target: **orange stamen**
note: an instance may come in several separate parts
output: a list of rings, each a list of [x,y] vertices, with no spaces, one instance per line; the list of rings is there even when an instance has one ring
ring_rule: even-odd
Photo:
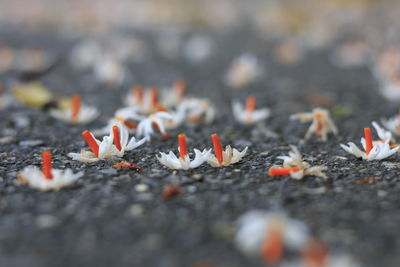
[[[262,246],[261,251],[261,255],[262,257],[267,263],[274,264],[278,263],[281,259],[283,254],[283,244],[282,229],[280,225],[276,223],[276,225],[271,225],[268,229],[267,234]]]
[[[83,137],[87,143],[92,152],[98,157],[99,153],[99,146],[94,138],[91,133],[87,130],[85,130],[82,134]]]
[[[142,86],[138,85],[134,85],[133,88],[133,94],[135,99],[140,103],[144,102],[143,101],[143,90]]]
[[[79,95],[75,95],[71,97],[72,107],[71,120],[75,121],[77,118],[79,114],[81,106],[81,99]]]
[[[157,111],[168,111],[167,108],[166,108],[158,103],[156,103],[155,106],[154,106]]]
[[[366,154],[368,155],[372,149],[373,147],[373,143],[372,139],[371,130],[370,128],[364,128],[364,133],[366,145]]]
[[[135,129],[137,128],[137,124],[129,120],[123,120],[123,124],[130,129]]]
[[[249,96],[248,98],[247,96],[246,103],[246,107],[245,107],[248,112],[253,112],[255,110],[256,106],[256,98],[253,96]]]
[[[319,112],[315,114],[315,118],[317,121],[317,125],[316,134],[317,136],[321,136],[322,131],[324,127],[323,122],[322,124],[323,117],[324,117],[322,113]]]
[[[214,149],[214,153],[219,163],[222,164],[223,160],[223,148],[219,139],[219,138],[217,134],[212,134],[211,137],[213,144]]]
[[[113,131],[114,143],[116,147],[120,152],[122,148],[121,145],[120,140],[119,127],[117,126],[113,126],[112,129]]]
[[[283,167],[281,168],[270,168],[268,171],[268,175],[271,176],[289,176],[291,172],[296,172],[300,171],[300,168],[298,167]]]
[[[179,150],[180,154],[180,158],[183,159],[186,157],[187,153],[186,136],[185,134],[179,134],[178,137]]]
[[[155,88],[151,88],[150,92],[151,102],[151,103],[153,107],[157,107],[159,98],[158,90]]]
[[[309,267],[325,267],[327,262],[328,250],[325,244],[320,241],[314,240],[312,240],[307,244],[302,253],[302,255],[304,266]]]
[[[152,122],[152,126],[158,131],[161,133],[161,131],[159,126],[156,122]],[[170,136],[170,134],[166,133],[162,133],[163,134],[163,138],[166,139],[168,139]]]
[[[43,151],[41,157],[42,155],[42,172],[45,178],[49,180],[50,180],[53,178],[52,171],[52,163],[51,161],[52,155],[50,151]]]
[[[184,96],[186,92],[186,84],[184,80],[176,80],[174,83],[173,87],[177,92],[178,94],[180,99],[182,99]]]

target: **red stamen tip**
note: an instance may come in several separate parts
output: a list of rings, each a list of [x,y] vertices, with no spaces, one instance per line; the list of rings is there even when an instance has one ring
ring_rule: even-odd
[[[120,152],[122,148],[121,145],[120,140],[119,127],[117,126],[113,126],[112,129],[113,131],[114,143],[116,147]]]
[[[81,99],[79,95],[73,95],[71,99],[72,105],[72,109],[71,118],[72,120],[76,120],[79,114],[81,106]]]
[[[364,128],[364,133],[366,145],[366,154],[368,155],[372,149],[373,148],[373,144],[371,130],[370,128]]]
[[[143,90],[142,86],[138,85],[134,85],[133,87],[133,91],[134,97],[140,104],[143,100]]]
[[[159,96],[158,91],[156,88],[151,88],[150,94],[152,106],[155,107],[158,105]]]
[[[303,261],[306,266],[324,267],[326,265],[329,252],[327,247],[323,242],[316,240],[312,240],[306,245],[302,254]]]
[[[52,171],[52,160],[51,162],[52,155],[50,151],[43,151],[42,154],[42,172],[45,178],[49,180],[50,180],[53,178]]]
[[[177,91],[180,98],[183,98],[186,92],[186,84],[184,80],[179,79],[174,82],[173,88]]]
[[[213,143],[214,151],[216,157],[219,163],[222,164],[223,160],[223,148],[219,139],[218,135],[216,134],[212,134],[211,137]]]
[[[179,134],[178,136],[178,140],[180,156],[181,159],[184,159],[187,154],[186,136],[185,134],[184,134]]]
[[[96,156],[97,158],[99,155],[99,146],[91,133],[87,130],[85,130],[82,134],[83,138],[84,138],[88,145],[91,150]]]
[[[280,225],[271,225],[268,230],[262,247],[261,252],[262,257],[267,263],[274,264],[278,263],[281,259],[283,254],[283,243],[282,230]]]
[[[246,100],[246,110],[249,112],[251,112],[255,110],[256,106],[256,98],[253,96],[249,96]]]
[[[300,168],[298,167],[280,167],[278,168],[270,168],[268,171],[268,175],[271,176],[289,176],[291,172],[296,172],[300,171]]]

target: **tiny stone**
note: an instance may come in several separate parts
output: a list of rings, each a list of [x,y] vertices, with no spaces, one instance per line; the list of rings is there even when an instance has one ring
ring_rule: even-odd
[[[197,180],[203,179],[201,178],[204,177],[200,174],[194,174],[192,177]]]
[[[147,191],[149,188],[150,187],[146,184],[138,184],[135,186],[135,190],[140,193],[143,192]]]
[[[19,146],[26,147],[32,147],[37,146],[43,144],[43,141],[39,140],[29,140],[25,141],[21,141],[19,144]]]
[[[380,197],[386,197],[388,194],[388,192],[383,190],[378,190],[377,192],[377,196]]]
[[[142,205],[138,204],[134,204],[130,206],[127,211],[128,214],[133,217],[139,217],[143,215],[144,211],[144,209]]]
[[[40,228],[44,228],[42,229],[48,228],[52,228],[58,224],[58,219],[55,217],[51,215],[41,215],[36,218],[36,225]]]

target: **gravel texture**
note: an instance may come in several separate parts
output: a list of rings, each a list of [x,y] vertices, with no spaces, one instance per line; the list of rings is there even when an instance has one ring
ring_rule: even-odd
[[[398,106],[384,101],[368,68],[338,69],[329,62],[330,50],[310,51],[304,60],[296,66],[286,67],[275,64],[273,57],[273,42],[266,41],[246,29],[222,34],[206,32],[215,43],[214,55],[200,64],[189,63],[181,56],[174,60],[165,59],[156,50],[154,43],[156,33],[135,33],[146,41],[151,52],[145,62],[129,64],[129,72],[123,85],[116,87],[99,86],[88,73],[73,70],[64,60],[40,80],[57,94],[71,95],[77,92],[89,103],[102,109],[101,119],[87,126],[70,126],[53,119],[44,112],[17,105],[0,111],[0,137],[9,142],[0,143],[0,250],[1,266],[154,266],[166,267],[187,266],[264,266],[258,258],[246,258],[234,245],[235,219],[250,209],[282,210],[308,224],[314,233],[328,243],[333,251],[341,251],[353,255],[365,266],[398,266],[400,246],[399,174],[400,170],[399,155],[377,162],[361,161],[345,153],[338,144],[352,141],[358,144],[364,127],[370,126],[371,121],[396,114]],[[127,153],[123,159],[145,168],[141,171],[113,169],[113,162],[107,160],[89,164],[72,161],[66,156],[68,152],[78,151],[85,146],[80,133],[86,129],[94,129],[103,125],[114,110],[122,105],[122,98],[133,82],[153,86],[169,85],[176,77],[186,79],[189,94],[208,97],[217,105],[219,112],[216,122],[209,126],[184,127],[171,131],[172,137],[182,132],[188,136],[188,147],[201,149],[211,147],[210,133],[218,133],[223,144],[229,144],[241,149],[249,145],[249,152],[240,163],[223,168],[213,168],[205,164],[196,169],[187,171],[172,171],[160,165],[154,156],[161,151],[176,150],[177,141],[175,137],[165,141],[157,137],[140,149]],[[40,152],[45,149],[51,149],[55,168],[71,168],[76,171],[85,171],[85,175],[71,187],[57,192],[41,192],[16,184],[16,173],[27,165],[40,165]],[[290,113],[309,111],[319,103],[315,98],[329,99],[330,108],[346,110],[348,114],[333,117],[339,129],[339,136],[330,136],[326,144],[317,140],[301,141],[309,125],[289,120]],[[295,181],[287,177],[273,178],[267,176],[268,167],[282,162],[276,156],[288,154],[289,144],[297,145],[307,161],[314,165],[327,165],[328,180],[308,176],[303,181]],[[247,50],[258,56],[265,68],[265,75],[245,89],[236,91],[224,85],[223,77],[232,59]],[[234,122],[230,109],[231,99],[243,99],[250,94],[256,95],[259,106],[269,106],[273,115],[260,125],[245,127]],[[31,42],[39,43],[57,56],[63,58],[74,40],[38,35],[15,36],[5,32],[4,40],[15,45]],[[165,201],[161,198],[164,185],[180,184],[184,192]],[[16,75],[10,72],[0,78],[9,85]],[[368,177],[376,178],[372,184],[361,184],[356,181]],[[16,117],[28,118],[29,125],[17,125]]]

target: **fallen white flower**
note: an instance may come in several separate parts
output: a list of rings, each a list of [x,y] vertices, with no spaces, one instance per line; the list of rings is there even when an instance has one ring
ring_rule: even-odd
[[[211,102],[207,99],[203,98],[187,98],[182,101],[178,107],[178,110],[181,109],[185,110],[186,114],[186,121],[190,123],[198,123],[205,122],[207,125],[213,122],[215,118],[216,112],[215,108]]]
[[[150,114],[162,111],[166,111],[166,108],[160,103],[158,90],[155,88],[151,88],[147,90],[143,90],[142,86],[136,85],[132,89],[127,95],[124,99],[125,104],[130,107],[134,107],[138,109],[139,113],[146,114]]]
[[[167,88],[161,91],[162,93],[162,105],[169,108],[173,107],[177,107],[184,99],[186,91],[186,85],[184,81],[182,80],[176,80],[173,85],[172,88]]]
[[[210,155],[207,161],[212,167],[218,167],[227,166],[238,162],[243,158],[246,153],[249,147],[245,147],[241,152],[234,148],[232,149],[231,145],[226,146],[225,150],[223,150],[223,148],[220,142],[219,138],[217,134],[212,134],[211,137],[213,142],[214,150],[214,154],[210,154]]]
[[[353,142],[349,142],[347,146],[342,144],[339,145],[348,153],[352,154],[358,158],[369,161],[374,160],[381,160],[386,158],[394,154],[399,150],[399,146],[394,147],[396,148],[391,149],[390,144],[389,145],[390,140],[386,140],[383,142],[373,142],[369,128],[364,129],[365,134],[365,138],[361,138],[361,143],[365,151],[360,150]]]
[[[312,121],[312,122],[305,136],[306,139],[310,138],[313,134],[325,141],[327,140],[327,135],[331,132],[337,136],[338,131],[330,116],[330,114],[328,110],[320,108],[316,108],[311,112],[293,114],[290,118],[293,119],[298,120],[303,123],[307,122]]]
[[[81,102],[79,96],[72,96],[72,104],[70,108],[64,109],[54,109],[50,110],[50,115],[55,118],[72,124],[86,124],[91,122],[98,118],[99,114],[100,114],[98,110],[94,107],[88,106]]]
[[[122,62],[113,56],[104,56],[100,58],[99,58],[96,63],[93,70],[95,76],[98,81],[105,84],[109,84],[112,85],[117,84],[121,84],[123,81],[125,74],[125,69]]]
[[[20,171],[19,175],[23,180],[25,182],[30,186],[35,189],[43,191],[58,190],[71,184],[84,175],[84,172],[79,172],[74,174],[71,169],[62,170],[56,169],[52,169],[53,179],[46,179],[43,174],[43,173],[38,167],[34,166],[29,166]]]
[[[290,151],[288,156],[279,156],[278,158],[283,160],[283,167],[275,166],[269,169],[269,175],[272,176],[290,175],[292,179],[301,180],[305,176],[316,176],[324,178],[327,178],[325,173],[323,172],[327,168],[324,166],[312,166],[308,163],[304,161],[301,154],[296,146],[291,145],[292,152]],[[284,171],[286,172],[279,172]]]
[[[309,239],[310,235],[308,227],[301,221],[289,218],[287,215],[281,213],[258,210],[253,210],[241,215],[237,222],[238,231],[235,236],[235,244],[239,249],[248,255],[255,256],[259,256],[264,244],[268,239],[269,235],[278,228],[282,237],[283,245],[289,249],[294,250],[300,250]]]
[[[148,116],[148,117],[140,121],[137,128],[136,136],[139,137],[144,137],[149,141],[151,140],[151,136],[155,133],[153,127],[156,127],[163,136],[167,138],[168,134],[166,131],[166,126],[165,126],[169,120],[173,120],[174,116],[171,114],[167,112],[158,112]]]
[[[233,113],[234,116],[237,121],[243,124],[250,124],[258,122],[263,120],[269,117],[270,113],[269,109],[268,108],[264,108],[256,110],[255,111],[256,102],[255,104],[256,101],[254,97],[248,97],[245,106],[240,103],[241,102],[236,101],[232,103],[232,107]]]
[[[121,157],[124,155],[124,151],[119,151],[113,143],[113,134],[111,131],[110,136],[104,136],[102,141],[97,140],[89,131],[84,131],[82,134],[89,146],[92,151],[83,150],[79,153],[68,153],[68,156],[75,160],[87,163],[94,162],[104,159],[108,158],[117,157]]]
[[[186,137],[183,133],[178,136],[179,147],[178,148],[180,154],[178,158],[171,150],[168,154],[160,152],[160,157],[156,156],[160,163],[172,169],[181,169],[186,170],[196,168],[205,162],[209,157],[211,153],[211,149],[205,149],[201,151],[197,149],[194,149],[195,157],[192,161],[187,153],[186,142]]]
[[[262,72],[262,68],[256,57],[253,55],[248,53],[244,53],[232,61],[225,78],[225,83],[229,86],[236,88],[241,88],[247,85],[255,80]]]
[[[23,184],[27,184],[33,188],[43,191],[58,190],[71,184],[81,177],[85,173],[81,172],[74,174],[71,169],[61,170],[52,168],[51,156],[51,152],[47,151],[42,151],[42,170],[35,166],[31,166],[25,167],[22,171],[18,173],[17,177]]]

